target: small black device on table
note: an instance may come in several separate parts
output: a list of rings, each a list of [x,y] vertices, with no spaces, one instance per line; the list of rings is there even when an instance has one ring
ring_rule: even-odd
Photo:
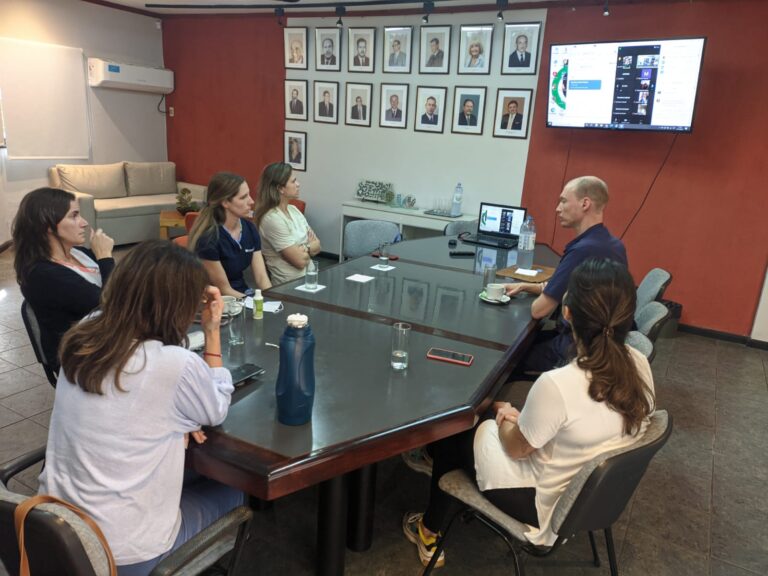
[[[257,365],[250,363],[245,363],[230,370],[233,383],[236,387],[243,385],[250,379],[265,373],[265,369]]]

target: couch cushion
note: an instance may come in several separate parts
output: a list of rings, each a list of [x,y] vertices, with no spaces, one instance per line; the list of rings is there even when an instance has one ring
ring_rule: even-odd
[[[82,192],[90,194],[97,198],[118,198],[127,196],[127,191],[125,185],[123,162],[113,164],[95,165],[70,165],[60,164],[56,165],[60,180],[60,184],[63,189]]]
[[[162,195],[136,196],[111,199],[100,199],[94,201],[95,210],[99,219],[108,218],[119,218],[131,216],[138,216],[158,214],[163,210],[170,210],[175,209],[175,194],[166,194]]]
[[[174,162],[146,162],[142,163],[126,162],[125,167],[126,183],[129,196],[136,196],[166,194],[175,194],[177,190],[176,183],[175,166]]]

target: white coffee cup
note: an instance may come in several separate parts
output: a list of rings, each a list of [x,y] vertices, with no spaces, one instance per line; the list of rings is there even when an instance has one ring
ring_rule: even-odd
[[[489,283],[486,288],[486,298],[490,300],[501,300],[505,292],[505,288],[504,284],[498,283]]]

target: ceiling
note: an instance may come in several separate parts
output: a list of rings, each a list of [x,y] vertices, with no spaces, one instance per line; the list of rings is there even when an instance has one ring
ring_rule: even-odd
[[[380,11],[390,9],[423,9],[424,0],[266,0],[110,0],[106,1],[94,0],[94,3],[115,5],[157,14],[212,14],[257,13],[273,12],[276,7],[286,8],[288,12],[327,12],[332,13],[337,5],[344,5],[348,11]],[[600,4],[605,0],[508,0],[508,10],[519,6],[529,8],[554,4],[593,5]],[[436,10],[472,6],[494,6],[498,0],[433,0]],[[613,3],[624,3],[628,0],[609,0]]]

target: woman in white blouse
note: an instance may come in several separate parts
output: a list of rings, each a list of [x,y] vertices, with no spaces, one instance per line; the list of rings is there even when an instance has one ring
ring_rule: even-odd
[[[300,184],[291,166],[286,163],[279,162],[268,165],[262,173],[259,185],[259,204],[255,213],[255,219],[262,241],[262,251],[274,286],[303,276],[308,263],[321,249],[320,241],[308,224],[304,215],[289,201],[299,198]]]
[[[405,536],[418,547],[420,559],[426,566],[432,557],[437,533],[443,526],[451,500],[438,486],[440,476],[453,469],[464,468],[474,478],[483,494],[501,510],[529,526],[526,537],[534,545],[551,546],[557,538],[551,529],[551,517],[556,504],[572,477],[590,460],[602,452],[630,445],[643,435],[654,410],[654,396],[652,374],[647,360],[642,354],[623,343],[632,325],[636,299],[634,281],[624,266],[614,261],[592,259],[584,262],[573,271],[563,303],[563,316],[571,323],[576,343],[576,357],[569,365],[542,374],[532,386],[521,413],[508,403],[495,403],[496,416],[481,423],[477,428],[431,445],[433,464],[429,506],[425,513],[407,513],[403,521]],[[445,563],[442,553],[436,565]]]
[[[168,241],[157,240],[140,243],[119,263],[105,289],[100,312],[85,319],[66,333],[61,344],[61,367],[48,438],[45,467],[40,477],[40,492],[61,498],[84,509],[101,527],[113,552],[120,576],[144,576],[169,553],[243,501],[243,493],[202,477],[184,479],[185,446],[190,434],[199,443],[206,440],[200,426],[220,424],[226,416],[233,390],[230,372],[222,366],[220,335],[222,300],[218,288],[208,286],[208,275],[198,258],[187,250]],[[202,357],[181,346],[198,309],[206,344]]]

